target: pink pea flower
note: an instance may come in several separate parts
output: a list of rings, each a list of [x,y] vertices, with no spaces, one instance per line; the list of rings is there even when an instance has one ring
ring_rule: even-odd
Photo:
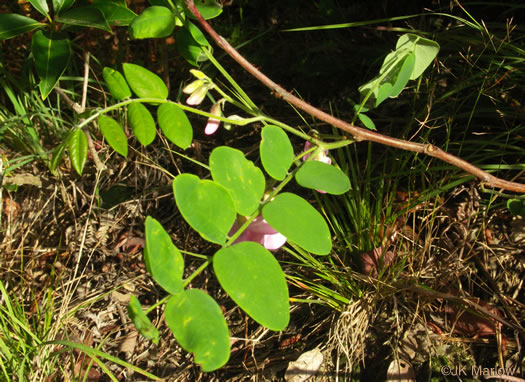
[[[287,242],[287,238],[275,230],[265,221],[261,215],[258,215],[250,224],[239,237],[235,240],[234,244],[245,241],[251,241],[259,243],[269,250],[277,250]],[[230,231],[230,235],[234,234],[239,229],[240,225],[236,220]]]
[[[217,130],[220,124],[220,120],[216,119],[217,118],[210,117],[208,120],[207,124],[204,131],[206,135],[210,135],[214,134]],[[212,107],[210,111],[210,114],[217,116],[221,116],[222,114],[221,107],[221,103],[217,101]]]

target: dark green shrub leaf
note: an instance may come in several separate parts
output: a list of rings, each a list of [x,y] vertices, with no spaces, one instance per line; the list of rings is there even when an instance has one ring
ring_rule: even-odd
[[[53,150],[53,153],[52,158],[49,165],[50,172],[55,175],[57,174],[56,170],[58,166],[61,162],[62,161],[66,146],[67,141],[60,144]]]
[[[102,133],[104,137],[108,143],[116,152],[125,157],[127,157],[128,149],[128,145],[127,138],[123,130],[117,121],[116,121],[110,117],[101,114],[98,118],[98,123]]]
[[[195,362],[201,365],[203,372],[209,372],[220,368],[228,361],[230,353],[230,342],[227,324],[220,307],[211,297],[201,290],[191,289],[171,297],[168,301],[165,308],[165,319],[176,340],[186,350],[193,353]]]
[[[297,172],[295,176],[297,183],[304,187],[312,189],[319,190],[332,194],[339,195],[344,193],[350,189],[350,182],[348,177],[337,167],[318,161],[311,160],[304,163]]]
[[[72,53],[71,50],[70,40],[65,37],[61,34],[49,34],[39,30],[33,34],[32,41],[32,52],[34,59],[37,73],[40,78],[40,82],[39,86],[42,99],[46,98],[54,87],[65,70],[69,62]]]
[[[193,130],[190,122],[183,110],[176,105],[171,103],[164,103],[158,108],[157,115],[158,123],[167,139],[182,149],[186,149],[191,145],[193,136]]]
[[[100,0],[96,0],[93,2],[93,6],[100,10],[103,14],[107,22],[111,25],[123,26],[127,26],[131,23],[133,19],[137,17],[137,14],[128,8],[125,1],[120,2],[116,1]]]
[[[48,16],[49,12],[49,8],[46,0],[29,0],[30,4],[40,13],[45,16]]]
[[[74,4],[75,0],[52,0],[53,7],[55,15],[59,15],[61,11],[64,11],[68,9]]]
[[[153,98],[166,99],[168,95],[168,89],[160,77],[154,73],[138,65],[128,63],[124,63],[123,66],[124,75],[133,92],[140,98]]]
[[[145,263],[148,271],[156,282],[164,289],[171,294],[175,294],[179,293],[183,290],[182,281],[184,266],[184,260],[180,252],[173,243],[169,235],[158,221],[148,215],[145,224],[145,244],[144,253]]]
[[[197,27],[191,23],[188,23],[188,27],[190,28],[191,32],[186,28],[179,29],[176,33],[176,45],[178,50],[189,63],[195,66],[199,66],[199,62],[206,61],[207,57],[202,48],[203,45],[209,47],[209,44],[205,38]],[[202,36],[201,41],[203,44],[197,42],[194,36],[198,37]]]
[[[8,14],[0,14],[0,40],[10,39],[11,38],[42,27],[46,25],[28,17],[16,14]]]
[[[103,77],[109,90],[112,95],[116,100],[121,101],[127,98],[131,97],[131,91],[123,75],[119,72],[113,69],[108,67],[104,67],[103,72]]]
[[[290,141],[286,133],[278,126],[269,125],[264,127],[261,133],[262,137],[260,145],[260,153],[262,165],[268,174],[273,178],[280,181],[284,179],[294,159],[294,152]]]
[[[197,176],[185,173],[177,176],[173,182],[173,189],[177,205],[183,217],[190,225],[194,229],[206,240],[222,245],[226,242],[227,235],[234,222],[236,215],[234,204],[229,193],[225,188],[214,182],[209,180],[200,180]]]
[[[289,296],[285,276],[278,262],[270,252],[258,243],[248,241],[220,249],[213,257],[213,265],[215,273],[222,287],[228,294],[249,316],[262,325],[272,330],[279,331],[284,329],[289,323]]]
[[[128,106],[128,118],[133,131],[135,135],[139,141],[142,145],[146,146],[153,142],[155,138],[156,134],[156,127],[155,122],[151,114],[145,106],[140,103],[133,103]]]
[[[312,253],[319,255],[326,255],[330,253],[332,246],[330,232],[327,223],[318,211],[314,208],[304,199],[292,193],[281,193],[273,200],[264,206],[262,210],[262,214],[265,220],[276,230],[288,238],[288,240],[297,244]]]
[[[87,138],[85,134],[81,129],[77,129],[69,138],[68,147],[69,156],[73,167],[79,175],[82,175],[83,170],[86,159],[87,158],[88,148]]]
[[[234,203],[236,211],[240,214],[246,216],[251,215],[258,207],[265,190],[265,179],[261,170],[255,166],[253,162],[245,158],[245,154],[240,151],[226,146],[221,146],[214,149],[210,156],[209,161],[211,173],[214,181],[221,185],[229,191]]]
[[[61,13],[55,20],[64,24],[71,25],[96,28],[111,32],[111,28],[105,19],[104,16],[100,10],[92,6],[83,6],[74,8]]]
[[[175,18],[170,9],[159,6],[153,6],[148,8],[147,8],[137,17],[132,21],[129,27],[130,35],[132,39],[159,38],[170,36],[175,27]]]
[[[158,344],[159,340],[159,332],[153,325],[147,316],[142,309],[142,307],[135,295],[131,295],[129,304],[128,305],[128,313],[133,323],[138,331],[142,335],[146,338],[152,340],[153,343]]]

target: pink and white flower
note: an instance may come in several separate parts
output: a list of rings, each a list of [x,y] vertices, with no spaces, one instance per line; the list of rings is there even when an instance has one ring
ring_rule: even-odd
[[[277,250],[287,242],[287,238],[272,228],[261,215],[258,215],[235,241],[234,244],[245,241],[250,241],[259,243],[269,250]],[[230,231],[230,235],[234,234],[239,229],[240,225],[236,220]]]

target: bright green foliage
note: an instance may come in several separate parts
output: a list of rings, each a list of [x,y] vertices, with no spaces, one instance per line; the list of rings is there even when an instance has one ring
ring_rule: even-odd
[[[137,17],[132,21],[129,27],[130,36],[134,39],[157,38],[169,37],[175,28],[175,17],[168,8],[159,6],[153,6],[148,8],[147,8]]]
[[[311,160],[304,163],[295,175],[297,183],[304,187],[322,191],[332,194],[339,195],[347,192],[350,188],[350,182],[348,176],[342,172],[339,168],[319,161],[315,161]]]
[[[139,141],[142,145],[146,146],[153,142],[156,136],[156,127],[155,122],[151,114],[147,108],[140,103],[135,102],[128,106],[128,119],[132,128],[133,132]]]
[[[39,30],[33,34],[32,43],[32,50],[35,63],[36,69],[41,81],[39,85],[42,99],[46,98],[52,90],[65,70],[69,62],[72,53],[70,41],[63,35],[59,33],[50,34]]]
[[[201,14],[206,20],[211,19],[218,16],[222,13],[222,8],[216,0],[200,0],[195,2],[197,8]],[[190,13],[190,17],[194,18],[194,16]]]
[[[125,2],[120,3],[116,1],[100,0],[93,0],[93,6],[100,10],[103,14],[107,22],[111,25],[124,26],[128,26],[137,15],[132,11],[128,8]]]
[[[102,114],[99,116],[98,121],[99,126],[104,137],[108,143],[116,152],[127,158],[128,148],[127,138],[122,128],[118,123],[118,122],[111,118]]]
[[[98,9],[92,6],[83,6],[71,9],[61,13],[56,19],[58,22],[69,25],[88,27],[91,27],[104,30],[105,31],[111,32],[111,28],[104,17],[103,13]]]
[[[48,16],[49,12],[49,8],[46,0],[29,0],[29,3],[40,13],[45,16]]]
[[[193,138],[193,130],[190,122],[183,110],[176,105],[171,103],[165,103],[158,108],[157,115],[159,125],[166,138],[179,147],[185,149],[191,145]]]
[[[173,182],[173,189],[176,203],[183,217],[190,225],[194,229],[206,240],[219,244],[225,244],[227,235],[234,222],[236,215],[233,201],[229,193],[226,189],[215,182],[208,180],[200,180],[197,176],[185,173],[177,176]]]
[[[61,14],[59,13],[68,9],[74,4],[75,0],[52,0],[53,8],[55,14]]]
[[[123,75],[119,72],[106,66],[103,70],[103,77],[109,90],[112,95],[116,100],[121,101],[127,98],[131,97],[131,91]]]
[[[73,167],[79,175],[82,175],[83,170],[86,159],[87,158],[88,148],[87,138],[85,134],[81,129],[78,129],[74,132],[73,132],[69,138],[68,145],[68,150],[70,159]]]
[[[184,267],[184,260],[180,252],[173,243],[169,235],[158,221],[148,215],[145,223],[146,239],[144,253],[145,263],[148,271],[156,282],[164,289],[172,294],[177,294],[183,290],[182,283],[182,279]]]
[[[211,47],[199,28],[192,23],[188,21],[188,28],[181,28],[176,34],[176,39],[177,49],[190,64],[197,66],[199,62],[207,60],[207,57],[203,51],[203,46],[211,50]]]
[[[165,318],[169,328],[180,345],[186,350],[194,353],[196,363],[200,364],[204,372],[213,371],[223,366],[228,361],[230,353],[229,333],[226,321],[219,306],[214,299],[201,290],[195,289],[190,289],[173,296],[168,301],[165,308]]]
[[[415,55],[415,62],[413,70],[410,77],[411,80],[417,79],[426,69],[432,62],[439,52],[440,47],[438,43],[432,40],[423,38],[414,34],[405,34],[399,38],[396,46],[396,50],[400,50],[406,47],[408,49],[412,51]]]
[[[259,203],[265,191],[265,180],[262,171],[251,161],[245,158],[244,154],[240,151],[226,146],[221,146],[214,149],[211,154],[209,160],[211,173],[214,181],[228,190],[235,206],[235,210],[240,214],[246,216],[250,215],[259,207]]]
[[[160,77],[154,73],[138,65],[128,63],[124,63],[123,66],[124,75],[133,92],[139,97],[144,98],[153,98],[166,99],[168,95],[168,89]]]
[[[0,40],[10,39],[11,38],[42,27],[46,25],[39,22],[28,17],[16,14],[0,14]]]
[[[267,173],[273,178],[277,180],[283,180],[287,174],[290,167],[293,162],[294,156],[293,148],[287,134],[279,126],[268,125],[263,128],[261,133],[262,137],[260,145],[260,155],[262,164]]]
[[[317,210],[313,207],[304,199],[292,193],[282,193],[274,197],[276,198],[262,208],[262,214],[265,220],[276,230],[288,238],[288,240],[297,244],[312,253],[319,255],[326,255],[330,253],[332,246],[330,232],[327,223]]]
[[[282,330],[288,325],[290,316],[289,312],[288,289],[284,274],[278,262],[272,254],[260,244],[248,241],[239,243],[233,246],[221,249],[213,256],[213,267],[220,284],[233,300],[251,317],[260,324],[272,330],[278,331]]]
[[[136,328],[144,337],[153,341],[153,343],[158,344],[159,340],[159,331],[154,327],[149,319],[142,309],[141,305],[135,295],[131,295],[129,304],[128,305],[128,313],[132,321]]]

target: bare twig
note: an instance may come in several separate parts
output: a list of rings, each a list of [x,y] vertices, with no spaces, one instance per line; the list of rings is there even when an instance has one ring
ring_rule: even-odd
[[[508,181],[494,176],[464,160],[442,150],[431,144],[421,144],[391,137],[358,127],[334,117],[303,101],[284,89],[265,75],[247,60],[221,36],[220,36],[202,16],[196,7],[193,0],[185,0],[189,9],[213,40],[247,71],[270,89],[273,95],[284,100],[318,119],[326,122],[352,135],[355,141],[370,141],[400,149],[424,154],[454,165],[479,178],[490,186],[520,193],[525,193],[525,185],[520,183]]]

